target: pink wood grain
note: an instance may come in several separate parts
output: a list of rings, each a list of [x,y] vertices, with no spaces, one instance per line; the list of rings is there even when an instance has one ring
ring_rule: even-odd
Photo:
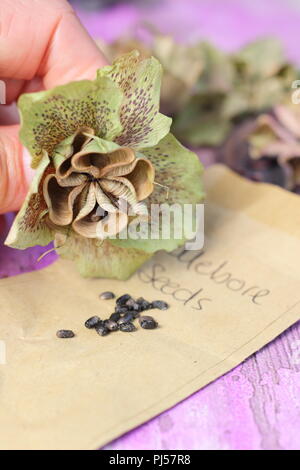
[[[122,437],[105,448],[110,449],[172,449],[251,450],[300,450],[300,366],[295,364],[298,356],[291,350],[300,337],[300,322],[276,340],[235,369],[167,412]]]

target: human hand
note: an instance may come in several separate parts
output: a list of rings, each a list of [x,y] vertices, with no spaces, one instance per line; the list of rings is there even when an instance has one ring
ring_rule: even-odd
[[[106,65],[106,60],[80,23],[73,10],[66,0],[1,0],[0,21],[0,77],[6,86],[6,103],[10,104],[15,102],[22,93],[37,91],[54,87],[74,80],[93,79],[98,68]],[[6,105],[0,105],[0,214],[13,210],[19,209],[25,197],[32,175],[27,151],[22,146],[18,139],[19,124],[8,125],[4,117]]]

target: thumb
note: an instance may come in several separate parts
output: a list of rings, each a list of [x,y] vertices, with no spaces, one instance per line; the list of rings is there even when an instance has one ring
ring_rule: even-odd
[[[12,126],[1,126],[0,129],[0,214],[19,209],[23,202],[31,180],[34,172],[30,169],[30,158],[28,152],[21,146],[19,139],[19,125],[14,125]]]

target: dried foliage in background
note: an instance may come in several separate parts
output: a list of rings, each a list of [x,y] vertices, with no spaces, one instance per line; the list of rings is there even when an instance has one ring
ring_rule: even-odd
[[[298,191],[300,180],[299,174],[300,114],[299,106],[291,103],[292,83],[300,78],[300,73],[286,58],[281,44],[277,39],[265,38],[251,43],[233,54],[227,54],[205,41],[190,45],[178,44],[169,36],[162,35],[149,25],[142,25],[146,34],[138,35],[146,37],[146,41],[139,41],[137,33],[121,38],[107,47],[99,41],[99,46],[103,48],[111,60],[124,52],[137,48],[144,57],[156,56],[164,67],[161,100],[162,111],[173,118],[172,133],[189,147],[204,147],[208,146],[216,148],[219,159],[240,173],[254,180],[271,182],[282,186],[290,190]]]

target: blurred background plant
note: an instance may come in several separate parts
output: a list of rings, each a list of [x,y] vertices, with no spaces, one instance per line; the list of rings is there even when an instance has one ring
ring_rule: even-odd
[[[120,4],[120,0],[74,0],[70,0],[70,4],[71,3],[76,7],[78,6],[84,8],[88,10],[97,10],[101,9],[118,4]]]
[[[133,3],[142,5],[154,3],[155,0],[70,0],[70,4],[71,2],[75,7],[78,6],[85,9],[90,11],[95,10],[100,10],[113,6],[123,4],[128,4]]]
[[[154,54],[162,64],[164,69],[161,104],[162,111],[173,118],[173,133],[185,144],[197,150],[200,155],[210,153],[210,161],[221,161],[248,178],[274,183],[293,191],[300,192],[300,117],[299,105],[291,103],[292,86],[300,77],[299,71],[286,54],[283,42],[279,37],[257,34],[255,40],[242,42],[242,46],[229,49],[215,44],[205,30],[208,21],[216,22],[222,30],[222,3],[218,0],[209,4],[204,0],[187,0],[181,3],[176,0],[156,1],[139,0],[125,1],[91,0],[73,0],[74,4],[96,11],[102,8],[102,15],[107,15],[107,22],[120,30],[111,41],[94,34],[97,43],[111,61],[123,53],[137,48],[145,58]],[[272,3],[274,12],[281,8],[282,2],[276,0],[272,2],[264,0],[256,7],[247,0],[228,0],[227,5],[229,10],[235,8],[236,17],[238,8],[242,6],[251,13],[256,8],[255,13],[267,14]],[[186,27],[186,34],[178,40],[176,31],[172,34],[165,34],[171,27],[165,20],[169,16],[173,29],[177,26],[183,30],[187,17],[192,25],[198,16],[202,29],[201,40]],[[243,20],[251,20],[251,15],[243,17],[240,10],[239,14]],[[242,36],[242,23],[236,33]],[[215,11],[215,17],[204,16]],[[287,0],[293,8],[294,2]],[[191,20],[194,11],[195,20]],[[112,19],[120,20],[114,23]]]

